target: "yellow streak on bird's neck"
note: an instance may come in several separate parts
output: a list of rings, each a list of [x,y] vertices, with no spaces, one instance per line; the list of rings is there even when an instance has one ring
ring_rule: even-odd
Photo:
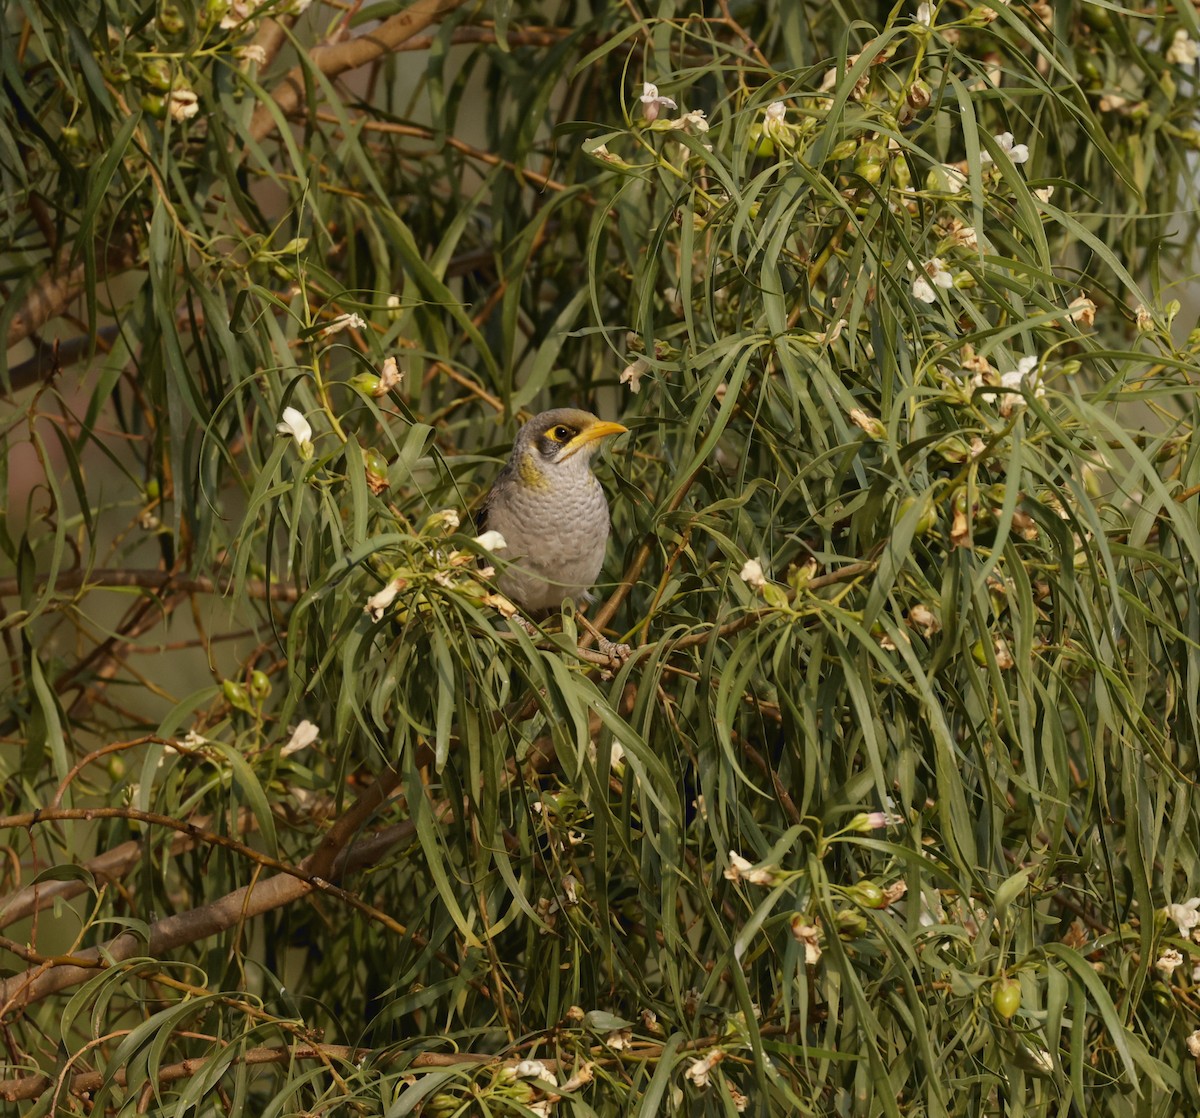
[[[518,460],[518,474],[522,484],[535,489],[546,489],[550,487],[550,482],[543,470],[538,467],[531,454],[525,454]]]

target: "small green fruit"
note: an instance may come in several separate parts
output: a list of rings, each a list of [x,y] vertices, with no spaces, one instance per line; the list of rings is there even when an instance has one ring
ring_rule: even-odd
[[[867,909],[879,909],[884,907],[885,901],[883,891],[879,885],[869,879],[862,879],[847,889],[847,894],[858,904]]]
[[[257,700],[263,700],[270,694],[271,688],[271,683],[269,677],[259,669],[252,672],[250,679],[249,692],[250,696]]]
[[[227,679],[222,682],[222,689],[227,702],[236,709],[249,713],[253,711],[246,688],[240,683],[234,680]]]
[[[1021,1006],[1021,992],[1019,983],[1015,980],[1010,978],[1001,978],[993,988],[992,1001],[992,1008],[997,1015],[1006,1020],[1011,1019]]]

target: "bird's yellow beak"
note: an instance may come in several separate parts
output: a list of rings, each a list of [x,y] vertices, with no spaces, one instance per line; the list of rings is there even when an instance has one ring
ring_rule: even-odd
[[[566,451],[557,461],[563,461],[572,456],[584,447],[599,440],[627,432],[628,428],[616,422],[598,421],[582,431],[567,444]]]

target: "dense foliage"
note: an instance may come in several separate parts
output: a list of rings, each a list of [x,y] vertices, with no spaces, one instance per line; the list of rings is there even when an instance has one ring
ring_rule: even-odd
[[[1194,267],[1198,22],[1192,5],[1022,2],[424,0],[24,0],[6,5],[0,46],[0,252],[8,349],[0,380],[7,511],[0,522],[0,633],[3,637],[0,1096],[34,1114],[1196,1114],[1200,1047],[1200,797],[1200,537],[1195,336],[1170,285]],[[614,538],[595,602],[528,633],[496,591],[470,522],[524,415],[570,403],[628,425],[603,469]],[[593,625],[633,646],[625,661],[598,651]]]

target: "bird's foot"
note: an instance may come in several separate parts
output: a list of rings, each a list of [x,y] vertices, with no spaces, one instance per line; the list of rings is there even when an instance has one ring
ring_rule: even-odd
[[[519,612],[512,616],[511,620],[517,624],[529,637],[536,639],[541,635],[536,624]]]
[[[599,634],[597,641],[598,652],[619,664],[624,664],[632,654],[632,650],[630,644],[614,642]]]

